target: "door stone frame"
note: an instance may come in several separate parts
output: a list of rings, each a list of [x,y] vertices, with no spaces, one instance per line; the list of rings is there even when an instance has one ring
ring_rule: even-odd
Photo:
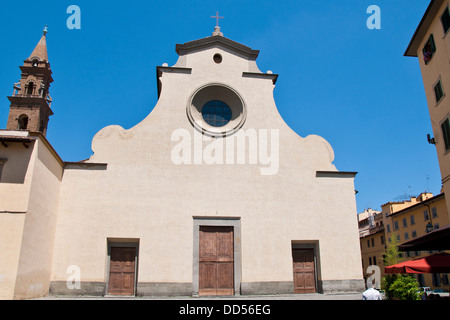
[[[108,296],[110,276],[111,251],[111,247],[127,247],[136,249],[135,260],[134,284],[134,291],[133,296],[137,296],[138,273],[139,243],[139,239],[127,239],[111,238],[107,238],[107,250],[106,273],[105,278],[106,276],[104,296]]]
[[[242,271],[241,266],[241,222],[240,217],[202,217],[194,216],[193,219],[193,288],[192,296],[199,296],[199,240],[200,226],[233,227],[233,248],[234,252],[233,256],[234,260],[234,295],[240,295],[240,287]]]
[[[316,293],[323,293],[322,283],[321,279],[320,260],[319,245],[319,241],[308,241],[296,240],[292,240],[291,243],[291,255],[294,249],[311,249],[313,250],[314,258],[314,273],[315,281]]]

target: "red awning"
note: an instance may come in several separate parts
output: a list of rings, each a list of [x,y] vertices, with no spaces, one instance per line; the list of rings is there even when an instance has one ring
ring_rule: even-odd
[[[411,260],[396,264],[391,266],[385,267],[385,273],[450,273],[450,254],[446,253],[438,253],[427,257]]]

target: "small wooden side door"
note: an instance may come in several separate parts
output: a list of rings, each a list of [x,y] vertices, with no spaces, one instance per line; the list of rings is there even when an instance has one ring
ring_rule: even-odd
[[[316,293],[315,269],[314,254],[314,249],[292,249],[293,263],[294,285],[294,293]]]
[[[206,226],[200,227],[199,244],[199,295],[234,295],[234,264],[233,227],[211,227]]]
[[[111,247],[110,260],[110,270],[109,277],[108,294],[113,295],[134,295],[135,286],[136,248],[134,247]]]

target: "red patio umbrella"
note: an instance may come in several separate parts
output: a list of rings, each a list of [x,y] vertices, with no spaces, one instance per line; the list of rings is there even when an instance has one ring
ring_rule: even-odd
[[[446,273],[450,273],[450,253],[439,253],[437,254],[431,255],[423,258],[419,258],[399,263],[391,266],[385,267],[385,273]]]

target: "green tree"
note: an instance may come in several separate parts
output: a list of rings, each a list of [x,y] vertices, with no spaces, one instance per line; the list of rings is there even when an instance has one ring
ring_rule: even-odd
[[[405,275],[406,274],[398,274],[393,282],[390,287],[392,294],[393,298],[401,300],[420,300],[420,294],[418,293],[419,289],[419,285],[415,277],[409,274]]]
[[[417,281],[414,277],[410,275],[396,274],[388,274],[383,277],[381,289],[385,291],[385,298],[389,300],[393,299],[408,300],[416,300],[420,298],[420,295],[416,292],[418,292],[419,285]],[[398,248],[398,242],[396,233],[394,232],[391,236],[384,254],[384,264],[387,266],[393,265],[399,263],[400,259]]]
[[[396,234],[394,231],[391,236],[385,251],[383,260],[385,266],[389,266],[398,263],[399,261],[398,243]],[[386,274],[382,279],[381,288],[385,293],[385,299],[391,300],[394,296],[393,297],[393,292],[390,288],[396,278],[396,274]]]
[[[400,258],[398,248],[398,243],[397,236],[395,232],[393,232],[387,245],[384,257],[384,263],[386,266],[393,265],[399,263]]]

